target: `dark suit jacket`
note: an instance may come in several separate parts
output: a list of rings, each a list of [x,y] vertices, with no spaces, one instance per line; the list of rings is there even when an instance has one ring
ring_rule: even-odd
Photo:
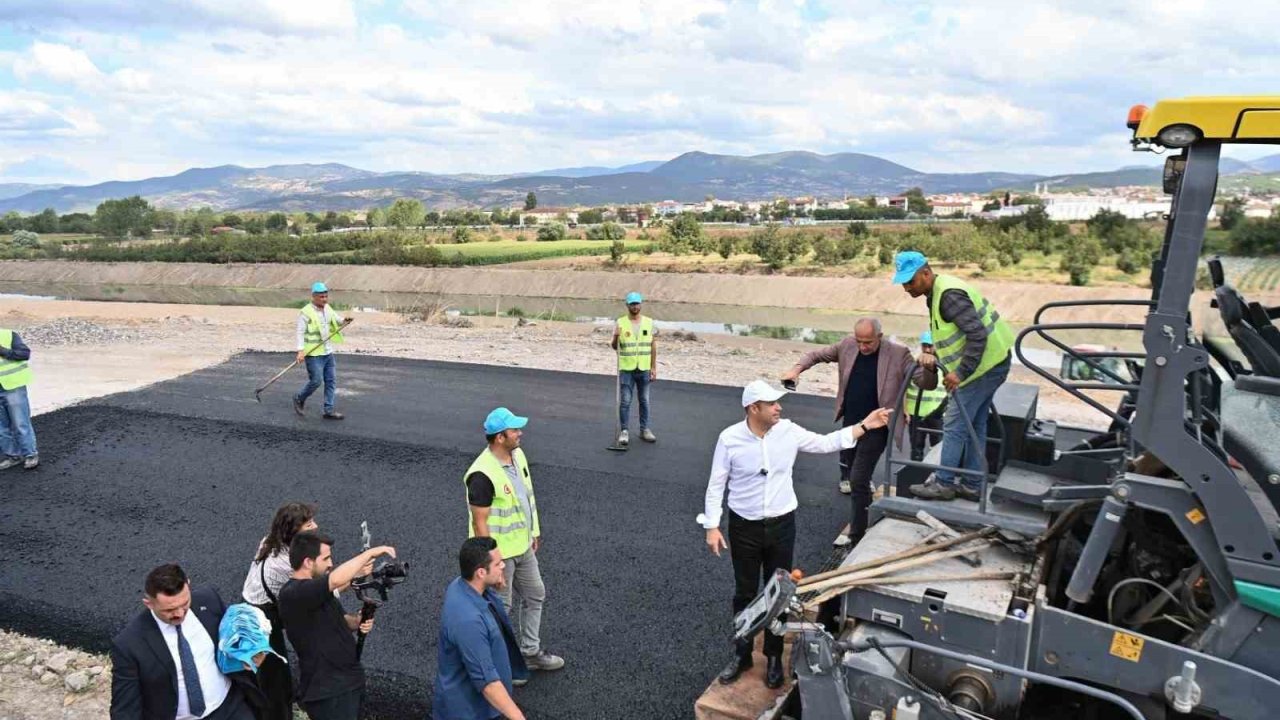
[[[113,668],[110,720],[173,720],[176,715],[178,695],[177,672],[172,656],[150,611],[144,609],[114,638],[111,653]],[[218,628],[226,606],[214,588],[193,588],[191,609],[217,646]]]
[[[907,373],[913,360],[912,354],[908,348],[890,339],[885,339],[881,342],[877,367],[877,398],[882,407],[894,407],[904,382],[908,381]],[[837,362],[839,383],[835,403],[835,419],[840,420],[843,414],[843,400],[847,384],[855,364],[860,355],[855,336],[849,335],[838,343],[812,351],[804,355],[795,367],[802,372],[819,363]],[[936,373],[926,373],[918,367],[910,380],[924,389],[934,389],[937,384]],[[895,437],[900,447],[905,424],[899,416],[895,429]],[[850,422],[855,423],[863,418],[850,418]]]

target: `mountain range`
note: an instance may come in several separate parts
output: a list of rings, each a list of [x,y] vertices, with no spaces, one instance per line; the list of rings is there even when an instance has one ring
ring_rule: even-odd
[[[135,181],[115,181],[83,186],[40,186],[0,183],[0,212],[37,213],[50,206],[60,213],[92,211],[104,200],[140,195],[159,207],[178,209],[208,206],[218,210],[348,211],[389,204],[400,196],[420,199],[430,208],[475,207],[487,208],[520,206],[528,192],[535,192],[541,206],[587,205],[654,202],[663,200],[700,201],[709,196],[743,201],[802,196],[833,197],[895,194],[916,186],[929,193],[1028,190],[1040,182],[1054,189],[1160,184],[1161,167],[1138,166],[1103,172],[1051,176],[997,172],[959,173],[926,173],[872,155],[853,153],[822,155],[801,150],[743,157],[690,151],[668,161],[651,161],[618,167],[570,167],[514,175],[438,174],[423,172],[373,172],[335,163],[278,165],[251,169],[234,165],[190,169],[176,175]],[[1280,154],[1248,162],[1224,158],[1223,175],[1257,175],[1280,173]]]

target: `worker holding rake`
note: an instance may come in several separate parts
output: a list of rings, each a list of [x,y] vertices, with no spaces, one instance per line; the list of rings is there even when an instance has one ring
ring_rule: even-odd
[[[350,318],[342,319],[328,304],[328,289],[324,282],[315,282],[311,289],[311,302],[301,309],[297,322],[297,363],[305,362],[309,378],[307,383],[293,399],[294,410],[300,416],[305,416],[305,404],[309,396],[323,384],[324,388],[323,418],[331,420],[341,420],[344,416],[335,409],[336,384],[336,367],[334,346],[343,343],[342,327],[351,322]]]

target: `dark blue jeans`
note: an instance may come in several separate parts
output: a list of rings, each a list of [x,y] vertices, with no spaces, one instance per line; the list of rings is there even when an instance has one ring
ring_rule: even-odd
[[[981,470],[987,435],[989,410],[995,393],[1008,377],[1011,363],[1007,360],[1002,364],[992,368],[983,375],[955,391],[944,412],[941,465],[976,470]],[[936,470],[935,475],[937,481],[945,485],[953,485],[957,480],[956,474],[946,470]],[[964,475],[959,480],[967,487],[977,490],[981,482],[977,475]],[[963,416],[968,417],[982,446],[974,447]]]
[[[336,367],[335,354],[332,353],[327,355],[305,357],[305,361],[309,379],[307,383],[297,395],[297,399],[303,402],[324,383],[324,413],[331,413],[334,409],[336,390]]]
[[[620,389],[619,405],[620,419],[620,427],[624,430],[628,429],[630,410],[634,395],[639,394],[639,421],[641,430],[649,428],[650,371],[619,371]]]

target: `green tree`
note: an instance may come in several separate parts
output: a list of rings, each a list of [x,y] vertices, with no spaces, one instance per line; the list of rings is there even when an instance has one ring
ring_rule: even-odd
[[[265,222],[266,229],[270,232],[284,232],[289,226],[288,217],[283,213],[277,212],[269,215]]]
[[[782,235],[779,225],[772,222],[763,228],[754,232],[749,236],[748,241],[752,253],[756,255],[772,270],[780,269],[786,266],[789,256],[789,249],[787,241]]]
[[[386,212],[380,207],[375,206],[371,208],[366,212],[365,223],[368,228],[380,227],[386,225]]]
[[[911,213],[926,215],[932,212],[931,207],[925,198],[922,189],[918,187],[913,187],[901,193],[907,200],[907,211]]]
[[[529,227],[536,226],[538,223],[538,217],[533,215],[527,215],[523,217],[522,224]]]
[[[244,230],[251,235],[262,235],[265,231],[265,223],[263,218],[256,215],[245,220],[243,227]]]
[[[561,223],[555,222],[540,226],[537,232],[536,240],[542,242],[550,242],[564,240],[567,235],[567,229],[565,225]]]
[[[578,216],[578,222],[581,224],[598,224],[604,222],[604,208],[592,208],[581,211]]]
[[[813,242],[813,248],[816,262],[821,265],[828,266],[840,265],[844,260],[836,241],[824,235]]]
[[[726,260],[738,252],[740,243],[737,237],[732,234],[724,234],[719,237],[717,241],[717,251],[720,256]]]
[[[625,258],[626,250],[625,244],[620,240],[615,239],[611,242],[609,250],[610,252],[610,263],[616,266],[621,264]]]
[[[400,198],[395,201],[387,212],[387,224],[402,229],[408,227],[417,227],[423,224],[425,217],[425,210],[420,200],[409,198]]]
[[[1219,219],[1220,229],[1227,231],[1231,231],[1246,218],[1244,210],[1245,202],[1242,198],[1230,198],[1223,203]]]
[[[1088,285],[1092,271],[1098,264],[1104,251],[1100,240],[1089,234],[1084,234],[1071,239],[1064,252],[1060,264],[1060,269],[1069,274],[1071,284],[1077,286]]]
[[[1104,241],[1108,241],[1122,229],[1132,224],[1130,220],[1121,213],[1105,209],[1101,209],[1085,223],[1090,233]]]
[[[12,235],[12,242],[15,246],[25,248],[34,248],[39,247],[39,235],[35,232],[27,230],[17,230]]]
[[[1280,218],[1273,216],[1265,219],[1246,219],[1237,224],[1231,231],[1228,238],[1232,254],[1252,256],[1275,255],[1280,248]]]
[[[529,191],[526,196],[524,206],[524,211],[531,211],[537,208],[537,200],[536,195],[533,191]]]
[[[678,255],[694,252],[703,253],[709,252],[711,248],[701,224],[692,213],[681,213],[666,228],[660,243],[660,247],[663,251]]]
[[[588,228],[585,233],[586,239],[591,240],[600,240],[617,241],[625,238],[626,232],[624,228],[617,223],[611,222],[606,222],[602,224]]]
[[[507,210],[503,208],[496,208],[490,215],[488,219],[491,224],[500,225],[504,225],[509,223],[509,214]]]
[[[149,237],[151,233],[153,209],[149,203],[138,195],[129,198],[104,201],[97,206],[94,216],[94,222],[98,232],[104,236],[116,238],[133,237]]]
[[[233,213],[229,213],[222,216],[221,225],[233,228],[239,228],[243,225],[244,221],[242,217]]]
[[[455,227],[451,235],[453,242],[459,244],[471,242],[473,239],[473,234],[470,227],[464,225],[460,225]]]
[[[70,213],[60,217],[58,224],[59,232],[86,234],[94,232],[93,217],[86,213]],[[157,222],[159,219],[159,211],[157,211]],[[159,221],[157,227],[162,225]],[[173,212],[166,211],[171,215]]]
[[[52,208],[46,208],[40,213],[31,217],[27,223],[28,229],[36,233],[42,234],[59,233],[59,217],[56,211]]]

